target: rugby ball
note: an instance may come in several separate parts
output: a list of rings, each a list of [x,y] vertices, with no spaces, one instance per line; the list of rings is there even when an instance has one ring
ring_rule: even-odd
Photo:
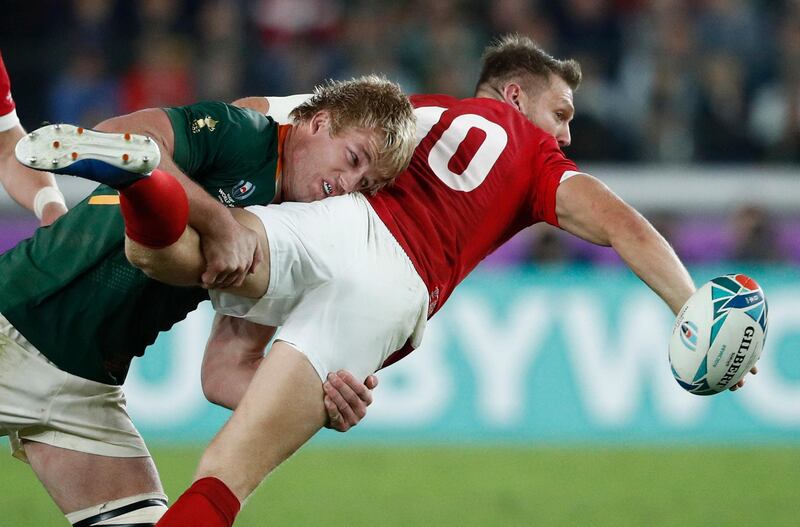
[[[767,330],[767,302],[763,292],[754,279],[742,274],[733,274],[718,277],[705,284],[693,294],[679,312],[672,333],[669,346],[669,359],[673,375],[680,386],[691,393],[699,395],[711,395],[727,390],[738,382],[752,367],[761,355]]]

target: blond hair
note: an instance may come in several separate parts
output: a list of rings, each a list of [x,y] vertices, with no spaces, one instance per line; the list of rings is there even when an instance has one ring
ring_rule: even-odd
[[[483,56],[483,65],[476,90],[487,87],[499,89],[503,83],[511,81],[521,82],[525,77],[530,76],[548,85],[551,74],[562,78],[573,91],[579,87],[582,79],[581,69],[579,63],[573,59],[565,60],[556,59],[544,51],[532,39],[516,34],[510,34],[497,39],[485,49]]]
[[[376,168],[379,177],[387,182],[393,179],[408,166],[415,147],[416,121],[410,101],[397,84],[377,75],[368,75],[346,81],[330,80],[315,88],[313,96],[290,113],[290,117],[296,122],[304,122],[309,120],[320,111],[326,111],[330,114],[332,135],[338,134],[341,130],[351,128],[372,129],[378,133]]]

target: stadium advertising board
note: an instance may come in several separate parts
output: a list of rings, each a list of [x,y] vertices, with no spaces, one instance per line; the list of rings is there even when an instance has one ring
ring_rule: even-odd
[[[569,267],[554,269],[477,273],[465,282],[428,327],[423,346],[401,362],[383,371],[375,402],[363,424],[345,437],[327,432],[318,441],[353,441],[494,442],[559,444],[589,442],[625,443],[738,442],[796,442],[800,440],[800,303],[800,289],[794,268],[738,268],[759,280],[769,301],[769,335],[759,366],[760,371],[741,392],[702,397],[685,393],[671,376],[667,356],[667,346],[674,318],[661,301],[625,269]],[[228,415],[204,401],[199,385],[200,360],[212,315],[207,305],[160,339],[135,366],[127,385],[129,408],[145,438],[160,441],[198,441],[208,439]],[[698,284],[733,269],[693,269]]]

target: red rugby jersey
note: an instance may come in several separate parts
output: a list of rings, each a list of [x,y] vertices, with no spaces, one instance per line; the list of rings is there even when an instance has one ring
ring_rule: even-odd
[[[15,109],[15,105],[11,95],[9,77],[4,64],[1,52],[0,54],[0,116],[4,116],[10,113]]]
[[[555,138],[535,126],[509,104],[489,98],[458,99],[443,95],[418,95],[411,98],[416,109],[418,145],[408,168],[392,186],[368,198],[373,208],[406,252],[428,288],[430,299],[428,317],[432,316],[446,301],[454,289],[479,262],[521,229],[540,221],[558,225],[555,209],[555,193],[564,173],[578,170],[575,164],[564,156]]]

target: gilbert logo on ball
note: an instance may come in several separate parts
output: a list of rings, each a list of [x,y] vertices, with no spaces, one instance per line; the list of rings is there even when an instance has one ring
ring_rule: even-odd
[[[719,276],[702,286],[685,304],[678,315],[669,344],[669,359],[673,375],[681,387],[694,394],[701,395],[711,395],[726,390],[737,383],[752,367],[761,355],[767,330],[767,302],[763,292],[754,279],[742,274]]]

